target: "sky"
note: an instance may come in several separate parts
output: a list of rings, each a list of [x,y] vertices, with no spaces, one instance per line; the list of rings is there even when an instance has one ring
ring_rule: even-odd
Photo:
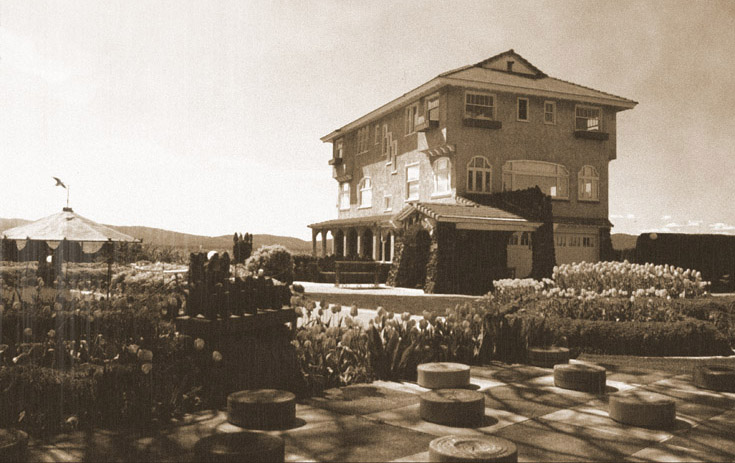
[[[37,219],[59,211],[66,204],[66,191],[54,186],[53,175],[69,184],[71,205],[77,213],[105,224],[142,225],[211,236],[241,232],[278,234],[310,239],[308,224],[336,218],[337,184],[331,177],[331,145],[320,142],[323,136],[450,69],[477,62],[511,48],[549,75],[635,100],[640,105],[617,115],[617,159],[610,163],[610,216],[615,234],[652,231],[721,232],[735,234],[735,180],[735,57],[735,1],[720,1],[420,1],[208,1],[168,0],[66,1],[0,0],[0,217]]]

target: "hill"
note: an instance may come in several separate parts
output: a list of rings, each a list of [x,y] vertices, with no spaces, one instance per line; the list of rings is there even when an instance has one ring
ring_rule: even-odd
[[[163,229],[141,226],[119,226],[107,225],[113,229],[140,239],[145,243],[157,246],[169,246],[186,249],[192,251],[201,250],[205,251],[212,250],[231,250],[233,243],[233,235],[225,235],[213,237],[203,236],[172,231]],[[253,234],[253,250],[265,245],[282,245],[294,253],[311,253],[312,246],[310,242],[296,238],[264,234]],[[29,220],[21,219],[10,219],[0,218],[0,233],[5,230],[29,223]]]

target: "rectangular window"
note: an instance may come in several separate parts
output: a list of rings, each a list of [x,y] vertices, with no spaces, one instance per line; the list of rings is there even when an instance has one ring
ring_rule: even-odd
[[[392,211],[392,195],[385,195],[384,198],[384,211],[388,212],[391,211]]]
[[[340,197],[339,206],[340,210],[350,210],[350,184],[347,182],[343,182],[345,183],[340,184]]]
[[[357,153],[360,154],[368,151],[369,135],[369,126],[365,126],[365,127],[358,129],[357,138],[358,138],[357,147],[358,145]]]
[[[528,112],[529,100],[526,98],[518,98],[517,103],[517,121],[528,121]]]
[[[335,147],[335,158],[343,158],[343,142],[341,139],[336,142]]]
[[[418,104],[414,104],[406,108],[405,117],[405,134],[409,135],[415,132],[416,121],[418,114]]]
[[[374,144],[378,145],[381,141],[381,136],[380,125],[378,124],[376,124],[374,128]]]
[[[556,237],[556,246],[559,247],[566,247],[566,236],[562,234],[558,234]]]
[[[592,107],[582,106],[576,106],[575,111],[576,111],[575,130],[582,131],[601,131],[601,109]]]
[[[556,122],[556,106],[555,102],[547,101],[544,104],[544,123],[554,125]]]
[[[427,100],[427,118],[429,122],[439,122],[439,97]]]
[[[414,164],[406,167],[406,200],[419,200],[419,164]]]
[[[450,193],[450,171],[449,160],[446,158],[441,158],[434,163],[434,195],[440,195]]]
[[[465,97],[465,117],[471,119],[480,119],[495,120],[494,95],[488,94],[466,92]]]
[[[391,133],[388,132],[388,127],[385,123],[382,127],[382,155],[387,156],[389,155],[391,140],[392,138]]]
[[[394,174],[397,170],[397,151],[398,147],[397,144],[397,140],[395,140],[391,142],[389,150],[389,164],[393,165],[392,170]]]

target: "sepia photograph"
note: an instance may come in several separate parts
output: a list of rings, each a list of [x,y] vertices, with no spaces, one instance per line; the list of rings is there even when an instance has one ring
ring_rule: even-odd
[[[394,462],[735,461],[735,208],[728,203],[735,196],[735,2],[731,0],[408,0],[360,2],[351,0],[0,0],[0,462]]]

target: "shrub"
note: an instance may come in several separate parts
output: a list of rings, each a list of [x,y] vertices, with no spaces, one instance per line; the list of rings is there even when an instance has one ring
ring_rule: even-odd
[[[319,282],[320,277],[319,272],[319,267],[318,263],[320,259],[309,254],[298,254],[293,256],[294,264],[294,280],[296,281]]]
[[[252,274],[257,275],[259,270],[262,269],[265,275],[271,277],[287,284],[292,284],[294,277],[294,261],[290,253],[285,247],[278,245],[263,246],[256,251],[252,256],[248,258],[245,264],[246,269]]]
[[[555,317],[546,317],[536,314],[522,312],[506,315],[507,332],[499,335],[519,339],[518,350],[525,350],[528,346],[551,345],[565,345],[579,352],[614,355],[659,356],[683,356],[732,355],[732,350],[726,337],[717,330],[713,324],[698,320],[690,319],[674,322],[616,322],[574,319]],[[525,357],[525,352],[516,352],[518,356]]]

